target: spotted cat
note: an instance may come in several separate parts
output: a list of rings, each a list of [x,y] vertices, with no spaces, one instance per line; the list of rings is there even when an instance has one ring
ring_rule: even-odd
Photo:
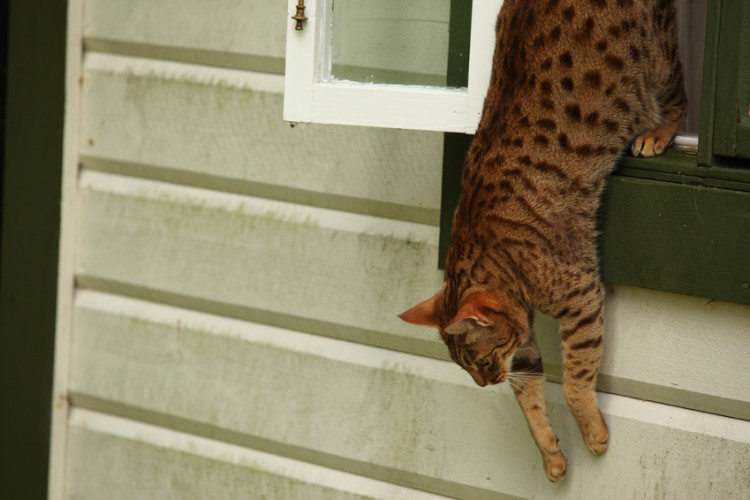
[[[566,475],[567,463],[546,413],[542,362],[532,329],[532,311],[537,310],[560,320],[564,371],[563,384],[567,405],[578,424],[587,448],[596,455],[606,451],[609,433],[594,392],[603,339],[603,289],[600,281],[595,245],[595,219],[605,181],[625,149],[638,157],[662,154],[685,119],[687,105],[677,45],[675,10],[671,0],[505,0],[497,21],[492,77],[479,126],[464,163],[462,194],[453,218],[452,245],[447,256],[443,287],[436,295],[400,315],[406,322],[437,327],[454,361],[463,367],[480,387],[509,380],[541,454],[548,479],[557,482]]]

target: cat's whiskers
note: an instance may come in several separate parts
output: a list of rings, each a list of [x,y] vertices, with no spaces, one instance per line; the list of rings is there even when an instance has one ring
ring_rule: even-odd
[[[522,351],[534,349],[535,348],[531,346],[527,346],[525,347],[521,347],[517,349],[516,349],[515,353],[522,352]]]
[[[504,382],[496,385],[499,387],[501,387],[504,392],[509,395],[513,396],[514,394],[513,390],[510,383],[505,384]]]
[[[541,379],[539,378],[555,382],[562,382],[562,377],[558,375],[548,373],[526,372],[509,372],[508,377],[520,382],[533,382]]]
[[[511,387],[512,387],[513,391],[518,393],[525,394],[525,392],[521,385],[514,383],[513,379],[507,378],[508,382]]]

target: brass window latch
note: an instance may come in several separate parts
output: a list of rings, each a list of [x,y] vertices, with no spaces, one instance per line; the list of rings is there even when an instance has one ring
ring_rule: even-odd
[[[292,19],[296,20],[295,30],[303,30],[303,23],[309,19],[304,16],[304,12],[305,8],[304,4],[304,0],[298,0],[298,3],[296,7],[297,10],[296,15],[292,16]]]

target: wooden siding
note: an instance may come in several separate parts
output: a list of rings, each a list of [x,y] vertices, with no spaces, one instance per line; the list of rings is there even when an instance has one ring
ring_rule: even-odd
[[[282,74],[284,66],[286,6],[281,2],[218,0],[207,3],[201,0],[163,0],[156,2],[149,0],[115,1],[95,0],[86,2],[82,10],[84,45],[89,50],[116,53],[226,67],[247,69]]]
[[[749,487],[746,465],[750,459],[750,426],[746,422],[613,395],[600,396],[612,430],[611,448],[604,457],[591,456],[581,441],[575,423],[565,409],[559,384],[548,384],[551,415],[572,465],[567,490],[545,482],[537,449],[528,437],[523,417],[506,387],[481,390],[452,363],[333,339],[90,291],[79,291],[76,303],[77,331],[72,357],[71,390],[74,405],[250,448],[459,498],[530,498],[536,495],[567,498],[644,498],[662,489],[678,496],[701,490],[721,498]],[[627,485],[633,496],[621,496],[622,485]],[[713,478],[710,490],[704,478]]]
[[[433,332],[405,325],[395,316],[406,305],[429,296],[440,287],[441,274],[435,269],[437,238],[435,227],[361,215],[85,170],[80,177],[81,207],[76,276],[81,286],[134,296],[145,296],[161,302],[444,359],[447,354]],[[742,360],[749,347],[747,307],[621,287],[609,292],[606,353],[602,371],[602,389],[750,419],[750,387],[743,382],[750,376],[750,366]],[[540,317],[538,328],[549,370],[559,374],[559,348],[554,321]],[[735,375],[717,388],[714,376],[716,358]],[[722,326],[722,336],[709,335],[719,322]],[[670,362],[658,362],[667,351]]]
[[[268,454],[246,448],[138,422],[75,408],[71,416],[71,447],[70,494],[76,498],[157,498],[161,500],[190,498],[211,499],[238,498],[238,492],[245,492],[241,497],[252,498],[317,499],[346,500],[384,498],[399,500],[439,500],[443,497]],[[88,455],[91,449],[97,449],[97,460],[91,461]]]
[[[437,265],[442,134],[330,126],[292,126],[281,121],[282,81],[260,58],[280,58],[284,53],[264,39],[283,36],[284,4],[257,1],[182,3],[190,19],[170,2],[96,2],[85,5],[80,119],[67,129],[75,134],[81,172],[68,172],[71,187],[63,215],[72,222],[61,287],[71,283],[71,331],[59,341],[57,387],[65,387],[73,410],[56,433],[67,432],[65,452],[53,462],[57,498],[518,498],[735,498],[750,491],[750,367],[741,354],[750,351],[750,308],[626,287],[608,288],[606,346],[600,381],[600,402],[612,430],[610,450],[599,458],[587,453],[561,395],[557,323],[540,315],[536,322],[547,368],[551,417],[569,461],[569,475],[560,485],[549,484],[521,413],[506,386],[480,389],[448,357],[435,332],[402,324],[395,315],[435,292],[443,279]],[[252,14],[253,26],[230,18]]]
[[[281,120],[283,78],[279,76],[93,53],[86,56],[84,67],[83,109],[80,140],[82,161],[86,167],[247,194],[256,195],[437,225],[439,213],[442,133],[299,124],[294,126]]]

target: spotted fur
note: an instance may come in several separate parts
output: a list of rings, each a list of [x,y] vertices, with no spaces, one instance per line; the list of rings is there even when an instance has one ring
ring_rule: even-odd
[[[532,312],[536,309],[561,321],[565,398],[590,451],[597,454],[606,451],[609,430],[599,409],[594,390],[603,342],[603,295],[595,248],[595,218],[606,179],[622,152],[630,145],[632,155],[651,156],[663,152],[684,120],[687,106],[677,46],[675,11],[671,0],[505,0],[497,21],[497,38],[491,81],[479,126],[466,158],[462,180],[462,194],[453,219],[452,245],[447,256],[443,289],[431,298],[401,315],[408,322],[438,327],[453,360],[470,373],[479,386],[498,383],[510,378],[533,437],[542,454],[546,474],[551,481],[559,481],[566,473],[567,463],[547,416],[543,388],[542,363],[532,330]]]

